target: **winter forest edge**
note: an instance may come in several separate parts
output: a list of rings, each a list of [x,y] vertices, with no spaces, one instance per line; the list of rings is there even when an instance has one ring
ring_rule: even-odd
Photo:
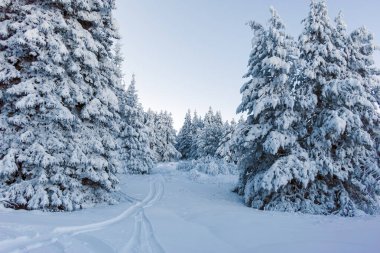
[[[119,174],[149,174],[156,163],[178,161],[177,170],[188,170],[195,168],[208,174],[239,174],[239,181],[234,191],[242,197],[246,205],[255,209],[325,215],[355,216],[363,214],[378,214],[380,201],[380,105],[379,71],[373,59],[374,52],[378,49],[371,33],[364,26],[348,33],[342,13],[331,22],[325,0],[311,0],[308,16],[302,21],[304,28],[297,40],[286,33],[285,26],[276,10],[272,6],[268,23],[263,25],[253,21],[248,24],[253,31],[252,47],[244,82],[240,91],[242,98],[236,112],[246,115],[237,121],[224,122],[221,113],[210,108],[203,117],[189,110],[177,135],[174,129],[172,115],[168,112],[144,111],[138,97],[138,77],[133,76],[129,86],[124,88],[121,67],[123,60],[120,50],[120,37],[113,21],[114,0],[92,1],[57,0],[35,1],[17,0],[0,2],[0,201],[6,208],[53,211],[72,211],[90,207],[97,203],[117,204],[114,193],[118,191]]]

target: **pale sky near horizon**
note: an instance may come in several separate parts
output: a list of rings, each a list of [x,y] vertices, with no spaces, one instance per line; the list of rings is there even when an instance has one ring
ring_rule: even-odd
[[[132,73],[136,73],[136,84],[140,100],[145,109],[151,108],[155,111],[166,110],[173,114],[174,126],[177,130],[181,127],[187,109],[196,110],[202,117],[211,105],[214,110],[221,111],[224,120],[237,119],[235,112],[241,98],[239,92],[240,88],[245,81],[242,77],[246,72],[248,59],[251,47],[252,34],[246,23],[253,19],[265,25],[269,18],[269,7],[273,6],[277,9],[285,24],[288,33],[297,38],[303,27],[300,21],[308,15],[309,0],[180,0],[116,0],[117,8],[114,17],[117,21],[122,39],[122,49],[125,59],[123,70],[125,74],[125,82],[129,84]],[[349,31],[361,26],[365,26],[374,33],[376,42],[380,44],[380,1],[376,0],[359,1],[355,0],[328,0],[330,18],[333,19],[342,9]],[[380,54],[376,54],[376,63],[380,63]]]

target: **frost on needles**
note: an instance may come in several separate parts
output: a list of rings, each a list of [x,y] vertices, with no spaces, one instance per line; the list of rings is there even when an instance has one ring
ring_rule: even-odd
[[[337,214],[345,216],[351,216],[363,213],[373,214],[379,210],[380,177],[379,158],[379,85],[372,57],[375,47],[372,35],[363,27],[348,34],[341,13],[336,19],[335,25],[330,22],[325,1],[311,1],[309,16],[303,21],[304,29],[297,44],[286,34],[283,23],[275,10],[271,8],[272,15],[266,28],[255,22],[251,23],[254,36],[246,77],[249,81],[241,87],[242,101],[237,112],[246,112],[248,116],[246,122],[238,126],[237,144],[241,174],[237,191],[244,196],[245,203],[249,206],[263,210],[293,211],[316,214]]]
[[[113,42],[117,35],[112,19],[113,0],[95,1],[73,0],[48,0],[42,1],[6,0],[0,2],[0,160],[0,193],[10,206],[14,208],[59,210],[75,210],[97,202],[113,202],[109,193],[116,188],[118,181],[115,175],[118,163],[116,136],[119,130],[119,105],[116,92],[120,81],[112,52]]]

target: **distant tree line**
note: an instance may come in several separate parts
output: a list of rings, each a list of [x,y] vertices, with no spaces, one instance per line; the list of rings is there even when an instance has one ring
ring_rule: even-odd
[[[235,120],[223,122],[223,120],[220,112],[214,112],[211,106],[203,118],[196,113],[195,111],[192,117],[190,109],[187,113],[185,117],[184,123],[177,136],[176,145],[177,149],[181,154],[181,158],[185,160],[197,159],[209,156],[209,157],[222,158],[229,162],[233,163],[237,162],[231,149],[231,140],[236,127]]]

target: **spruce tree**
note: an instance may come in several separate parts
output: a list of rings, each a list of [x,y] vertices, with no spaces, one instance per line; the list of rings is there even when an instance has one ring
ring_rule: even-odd
[[[241,87],[242,101],[236,112],[245,112],[249,115],[246,120],[238,126],[237,130],[235,147],[239,160],[239,169],[241,173],[237,191],[244,196],[246,205],[259,209],[284,210],[292,211],[300,209],[297,198],[298,194],[297,189],[303,186],[307,186],[314,176],[313,168],[309,164],[308,154],[297,142],[299,136],[297,126],[300,120],[298,108],[296,108],[296,95],[294,94],[293,73],[297,50],[293,41],[285,32],[285,26],[275,10],[271,7],[271,16],[267,28],[255,22],[251,22],[251,27],[254,33],[253,46],[248,65],[248,72],[245,77],[250,79]]]
[[[181,153],[176,149],[176,133],[173,127],[173,122],[172,115],[166,111],[158,113],[148,110],[146,117],[146,122],[148,129],[151,129],[148,134],[149,137],[150,147],[153,153],[154,161],[157,162],[168,162],[177,160],[181,157]]]
[[[117,146],[115,139],[118,129],[119,106],[116,92],[119,80],[112,50],[113,42],[117,35],[112,19],[113,0],[100,1],[65,1],[61,0],[39,1],[13,0],[15,1],[1,1],[0,6],[0,65],[0,193],[9,206],[16,208],[59,210],[75,210],[96,202],[113,201],[108,193],[115,189],[118,181],[115,175],[118,157],[113,155]]]
[[[300,60],[293,61],[294,57],[286,57],[296,51],[292,47],[294,42],[282,47],[289,37],[282,34],[282,26],[276,14],[272,10],[272,18],[267,30],[258,24],[251,23],[256,35],[250,60],[248,76],[252,79],[242,87],[243,100],[237,111],[249,113],[246,122],[238,127],[237,150],[240,155],[239,166],[242,171],[237,191],[244,195],[246,204],[255,208],[286,211],[298,211],[316,214],[337,214],[351,217],[361,212],[374,213],[380,208],[378,199],[380,174],[379,165],[379,108],[376,95],[376,71],[373,66],[372,55],[374,48],[370,34],[360,29],[348,36],[341,14],[336,19],[336,27],[331,24],[328,15],[326,1],[311,1],[309,15],[304,21],[305,28],[299,40]]]
[[[157,144],[157,139],[155,133],[155,131],[156,113],[150,109],[148,109],[144,114],[144,125],[146,126],[148,138],[148,146],[153,157],[153,161],[156,162],[157,162],[155,148],[156,142]]]
[[[302,202],[310,203],[309,212],[316,213],[334,213],[346,216],[352,216],[360,212],[375,213],[379,205],[376,192],[379,185],[379,158],[377,141],[379,130],[379,120],[378,105],[370,89],[366,89],[368,79],[353,72],[349,66],[356,66],[351,42],[346,34],[341,17],[337,18],[337,26],[333,27],[328,18],[326,2],[322,1],[317,2],[313,1],[310,14],[305,24],[305,29],[300,41],[301,47],[301,59],[307,63],[303,71],[304,75],[301,79],[301,90],[306,93],[300,93],[305,97],[310,97],[312,102],[306,108],[311,109],[305,114],[306,122],[302,145],[308,150],[309,156],[313,161],[315,176],[306,189],[299,190],[308,197]],[[337,37],[341,43],[337,43]]]
[[[360,27],[352,32],[348,37],[348,41],[349,45],[348,47],[349,53],[348,65],[350,72],[351,72],[363,79],[365,88],[373,95],[379,105],[380,102],[380,87],[379,80],[377,77],[380,73],[379,69],[375,67],[374,56],[375,50],[378,50],[378,48],[374,41],[374,36],[364,27]]]
[[[122,126],[120,143],[121,149],[120,149],[123,160],[122,166],[125,172],[136,174],[142,174],[149,173],[154,164],[153,161],[153,155],[149,147],[148,129],[144,122],[144,112],[142,107],[138,100],[138,97],[136,87],[135,76],[133,75],[131,83],[124,94],[121,113],[122,122],[121,123]]]
[[[204,118],[204,125],[202,129],[198,132],[197,141],[197,148],[198,146],[197,155],[199,157],[204,157],[209,156],[214,157],[221,140],[223,132],[223,125],[222,118],[220,112],[214,113],[211,107],[210,107]]]
[[[237,160],[235,152],[233,143],[235,139],[235,131],[237,126],[235,120],[233,119],[230,124],[227,120],[225,124],[224,124],[222,137],[220,142],[216,151],[216,157],[223,159],[227,162],[230,163],[237,163]]]
[[[181,158],[184,159],[189,159],[191,154],[191,147],[193,139],[192,138],[192,122],[190,109],[186,114],[184,123],[178,134],[177,138],[177,142],[176,146],[177,150],[182,154]]]
[[[199,134],[204,125],[203,119],[199,116],[198,115],[196,111],[195,111],[193,116],[192,123],[191,136],[192,134],[192,141],[190,153],[190,157],[191,159],[195,159],[199,158],[198,148],[198,142]]]
[[[178,160],[181,156],[180,152],[175,148],[176,144],[176,133],[173,127],[173,122],[172,115],[165,111],[166,112],[161,112],[158,116],[156,124],[158,140],[156,152],[158,153],[158,161],[163,162],[168,162]]]

